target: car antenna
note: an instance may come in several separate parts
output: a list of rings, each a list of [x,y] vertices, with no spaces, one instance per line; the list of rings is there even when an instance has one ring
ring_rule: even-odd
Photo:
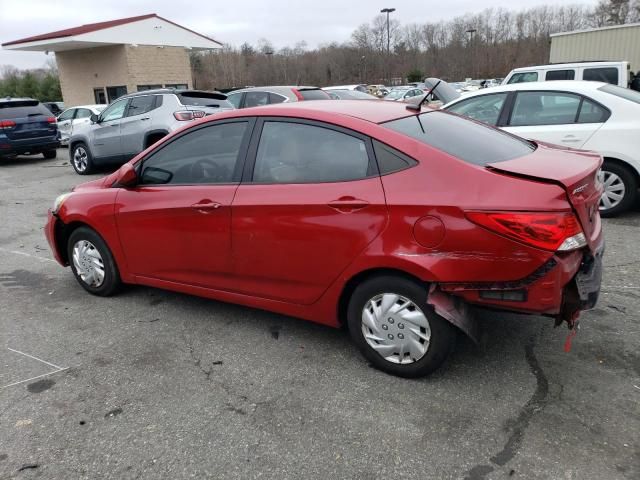
[[[410,104],[406,106],[406,109],[418,112],[420,112],[423,104],[428,98],[429,96],[436,88],[441,82],[441,80],[438,80],[434,86],[428,91],[420,102],[416,105],[414,105]]]

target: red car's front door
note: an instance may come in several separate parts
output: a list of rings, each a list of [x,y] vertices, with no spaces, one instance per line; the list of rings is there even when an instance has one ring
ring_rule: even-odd
[[[239,187],[233,200],[232,231],[234,266],[233,290],[251,295],[301,304],[309,304],[317,300],[346,267],[381,233],[387,223],[387,210],[382,185],[373,160],[368,140],[353,133],[311,122],[305,123],[270,120],[264,122],[250,180]]]
[[[231,203],[238,186],[249,136],[249,122],[245,119],[210,125],[187,131],[161,147],[144,160],[139,170],[139,185],[134,188],[122,189],[117,196],[115,212],[120,239],[130,272],[137,276],[211,288],[226,288],[225,280],[231,272]]]

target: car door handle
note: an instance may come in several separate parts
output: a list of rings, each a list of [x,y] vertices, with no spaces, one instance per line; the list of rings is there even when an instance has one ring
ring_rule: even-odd
[[[140,119],[141,121],[150,120],[150,117],[144,117]]]
[[[201,201],[190,206],[192,208],[202,213],[208,213],[221,207],[220,203],[209,200],[201,200]]]
[[[562,138],[562,142],[569,143],[574,143],[579,142],[582,140],[574,135],[566,135],[566,136]]]
[[[369,204],[369,202],[350,196],[343,196],[336,200],[330,201],[328,204],[329,207],[342,213],[349,213],[366,208]]]

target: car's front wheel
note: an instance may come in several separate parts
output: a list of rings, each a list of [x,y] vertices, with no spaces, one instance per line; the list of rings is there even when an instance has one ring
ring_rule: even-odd
[[[90,151],[84,143],[76,143],[72,149],[70,157],[71,157],[71,162],[74,169],[79,175],[86,175],[92,172],[94,167],[93,166],[92,157]]]
[[[435,313],[432,307],[427,304],[427,287],[409,279],[397,276],[378,276],[364,282],[355,289],[348,306],[348,323],[351,336],[365,357],[376,367],[386,372],[403,377],[419,377],[427,375],[441,366],[453,349],[456,336],[455,328],[447,321]]]
[[[87,227],[79,227],[70,234],[67,246],[67,253],[72,271],[76,279],[85,290],[92,294],[100,296],[109,296],[116,292],[121,283],[119,273],[114,259],[108,247],[102,238],[93,230]]]
[[[599,207],[601,216],[606,217],[611,217],[630,209],[633,205],[637,196],[638,184],[637,177],[631,169],[618,163],[605,160],[599,174],[599,180],[603,183],[604,190]]]

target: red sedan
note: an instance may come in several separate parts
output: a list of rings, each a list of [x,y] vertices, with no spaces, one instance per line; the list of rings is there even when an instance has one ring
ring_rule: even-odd
[[[600,288],[603,245],[598,203],[602,190],[596,175],[602,161],[599,155],[526,141],[487,126],[442,111],[416,112],[394,102],[341,101],[288,104],[232,111],[197,121],[161,140],[108,177],[87,183],[56,199],[45,231],[57,261],[70,267],[81,286],[94,295],[111,296],[122,283],[148,285],[269,310],[336,327],[345,324],[364,355],[381,370],[407,377],[429,374],[450,354],[458,330],[475,338],[474,312],[478,306],[552,317],[573,327],[580,312],[595,306]]]

